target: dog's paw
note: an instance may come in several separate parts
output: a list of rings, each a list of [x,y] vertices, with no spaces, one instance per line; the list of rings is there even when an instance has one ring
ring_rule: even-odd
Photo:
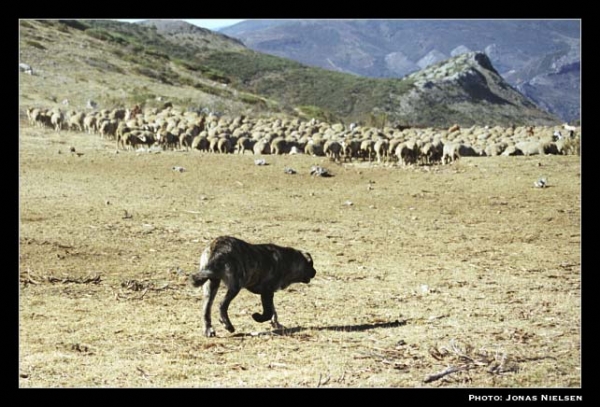
[[[258,313],[254,313],[253,315],[252,313],[252,317],[255,321],[260,323],[265,322],[270,319],[268,318],[267,318],[262,314]]]
[[[271,324],[272,328],[281,330],[286,328],[277,321],[271,321]]]
[[[235,332],[235,328],[234,327],[229,321],[225,321],[224,319],[220,319],[220,321],[224,326],[227,331],[231,333]]]

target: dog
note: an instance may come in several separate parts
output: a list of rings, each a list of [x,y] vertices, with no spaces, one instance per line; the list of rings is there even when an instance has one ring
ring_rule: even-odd
[[[222,236],[213,240],[202,253],[200,258],[199,271],[190,275],[189,279],[192,286],[197,287],[203,286],[203,304],[204,334],[208,337],[214,337],[215,333],[211,321],[211,308],[221,281],[226,285],[227,291],[223,300],[220,305],[220,321],[229,332],[233,333],[235,329],[228,316],[228,308],[231,302],[239,292],[243,288],[260,295],[263,309],[263,313],[253,313],[252,318],[258,322],[265,322],[271,319],[271,325],[276,328],[282,328],[278,321],[273,300],[275,291],[285,288],[294,283],[309,283],[316,274],[313,264],[313,260],[310,254],[293,248],[280,246],[273,244],[252,244],[231,236]]]

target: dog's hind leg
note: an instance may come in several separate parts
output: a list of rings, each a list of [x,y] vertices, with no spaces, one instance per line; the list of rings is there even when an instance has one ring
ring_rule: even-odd
[[[210,337],[215,337],[215,332],[212,326],[211,315],[211,308],[217,293],[220,283],[220,279],[209,279],[207,284],[204,284],[203,289],[204,300],[203,307],[204,326],[205,330],[205,336]]]
[[[230,320],[228,316],[228,308],[231,302],[235,297],[239,293],[240,289],[239,287],[228,287],[228,291],[227,291],[223,300],[220,305],[220,322],[224,324],[225,328],[232,333],[236,330],[235,329]]]

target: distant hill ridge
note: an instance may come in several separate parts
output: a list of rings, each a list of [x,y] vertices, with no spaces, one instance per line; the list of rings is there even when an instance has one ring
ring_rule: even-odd
[[[179,20],[145,20],[136,24],[151,27],[156,27],[157,32],[167,38],[177,42],[181,45],[189,45],[200,48],[209,49],[242,49],[246,48],[241,40],[222,33],[204,28]]]
[[[437,20],[249,20],[221,29],[222,33],[241,39],[247,47],[258,51],[291,59],[313,66],[370,77],[401,77],[465,52],[481,51],[486,53],[501,76],[539,105],[567,121],[578,119],[580,114],[580,102],[579,98],[581,77],[580,69],[564,70],[562,66],[579,62],[581,57],[580,42],[581,24],[579,20]]]

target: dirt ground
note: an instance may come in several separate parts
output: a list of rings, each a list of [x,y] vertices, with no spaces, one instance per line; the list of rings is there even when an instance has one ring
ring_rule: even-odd
[[[114,142],[100,140],[98,136],[36,129],[24,125],[19,138],[20,273],[19,310],[19,387],[36,387],[571,387],[581,387],[581,203],[580,156],[489,157],[464,158],[452,165],[403,169],[358,163],[339,165],[321,158],[302,156],[265,156],[268,166],[256,166],[252,155],[215,155],[196,152],[115,152]],[[243,290],[232,303],[229,314],[237,332],[230,334],[216,321],[217,338],[204,338],[200,310],[203,290],[189,287],[185,275],[197,268],[200,252],[211,239],[228,234],[256,243],[270,242],[310,251],[318,274],[309,285],[297,284],[274,295],[280,321],[287,329],[278,332],[253,321],[250,314],[259,310],[261,298]],[[329,178],[309,176],[312,164],[322,164],[334,174]],[[548,188],[533,188],[533,182],[546,176]],[[286,165],[299,171],[294,176],[283,172]],[[173,171],[174,165],[186,168],[183,172]]]

